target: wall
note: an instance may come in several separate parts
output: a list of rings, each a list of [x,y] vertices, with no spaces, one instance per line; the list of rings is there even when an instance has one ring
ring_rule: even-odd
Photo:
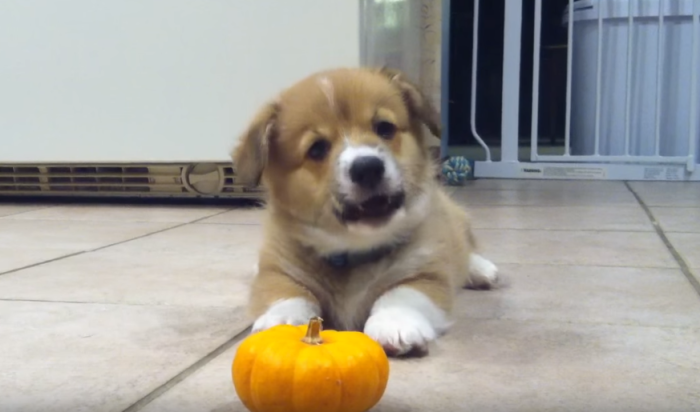
[[[359,64],[359,2],[352,0],[333,1],[323,0],[128,0],[108,1],[86,0],[3,0],[0,6],[0,162],[157,161],[228,160],[228,152],[237,136],[260,105],[283,87],[315,70],[329,67]]]

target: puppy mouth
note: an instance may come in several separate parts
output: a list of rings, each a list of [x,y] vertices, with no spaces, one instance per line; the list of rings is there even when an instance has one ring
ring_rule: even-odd
[[[336,214],[341,221],[347,223],[357,223],[380,224],[386,222],[398,210],[404,205],[405,199],[405,192],[400,192],[392,195],[382,194],[374,195],[359,203],[343,202],[339,209],[336,210]]]

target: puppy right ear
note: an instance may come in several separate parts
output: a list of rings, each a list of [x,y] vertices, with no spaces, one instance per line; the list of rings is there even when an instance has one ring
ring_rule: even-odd
[[[262,108],[255,116],[245,133],[240,136],[238,144],[231,154],[237,183],[252,187],[259,185],[264,170],[267,164],[270,140],[272,139],[275,132],[275,125],[279,106],[275,103],[269,103]]]
[[[441,116],[423,92],[421,92],[420,87],[414,83],[408,80],[406,75],[402,72],[398,70],[386,67],[381,67],[378,72],[386,77],[400,89],[408,106],[412,113],[420,119],[428,128],[433,135],[439,138],[442,138],[441,121]]]

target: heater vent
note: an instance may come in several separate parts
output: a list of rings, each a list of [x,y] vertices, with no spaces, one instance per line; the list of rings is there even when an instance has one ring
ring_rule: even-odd
[[[265,194],[261,188],[248,188],[237,184],[234,169],[228,164],[207,163],[187,164],[175,164],[50,164],[24,164],[20,165],[0,164],[0,195],[26,196],[31,195],[75,196],[163,197],[215,197],[238,198],[261,198]]]

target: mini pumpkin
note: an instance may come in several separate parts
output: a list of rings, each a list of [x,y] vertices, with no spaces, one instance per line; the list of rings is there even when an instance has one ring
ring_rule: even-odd
[[[331,330],[322,330],[322,318],[312,318],[307,326],[280,325],[247,337],[238,347],[232,366],[232,376],[235,389],[243,404],[252,412],[365,412],[374,406],[383,396],[389,377],[389,361],[382,347],[362,332],[343,332]]]

